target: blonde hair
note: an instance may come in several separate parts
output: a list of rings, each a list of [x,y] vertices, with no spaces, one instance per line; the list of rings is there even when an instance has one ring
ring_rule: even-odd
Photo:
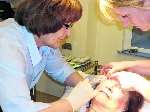
[[[99,0],[99,7],[100,11],[103,15],[105,17],[109,20],[116,20],[116,16],[113,10],[114,8],[121,7],[143,7],[144,3],[143,0]]]

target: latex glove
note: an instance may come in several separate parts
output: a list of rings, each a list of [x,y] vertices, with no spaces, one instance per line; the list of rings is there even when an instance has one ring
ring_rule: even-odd
[[[118,72],[113,74],[110,78],[116,78],[120,83],[122,88],[127,89],[133,89],[137,91],[142,94],[145,98],[150,99],[148,98],[150,95],[149,96],[150,92],[150,84],[148,80],[147,80],[143,77],[135,73],[128,72],[122,71],[123,72]]]
[[[87,79],[86,79],[83,81],[79,82],[71,92],[68,97],[64,98],[66,99],[71,103],[73,110],[77,110],[78,109],[83,105],[89,101],[94,97],[96,96],[97,92],[97,90],[94,90],[91,85]]]
[[[129,68],[134,66],[135,64],[135,62],[133,61],[124,61],[120,62],[114,62],[104,65],[103,66],[101,69],[100,73],[105,75],[109,76],[114,73],[117,72],[127,70]]]

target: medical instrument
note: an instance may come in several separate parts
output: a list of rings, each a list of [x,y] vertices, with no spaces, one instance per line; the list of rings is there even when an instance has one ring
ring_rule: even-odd
[[[88,75],[86,78],[88,79],[93,89],[95,89],[97,86],[98,85],[102,82],[106,80],[108,78],[106,76],[102,75]]]

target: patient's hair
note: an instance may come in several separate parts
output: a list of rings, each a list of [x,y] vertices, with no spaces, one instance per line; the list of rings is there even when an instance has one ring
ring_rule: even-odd
[[[139,112],[139,110],[143,105],[144,101],[144,97],[139,93],[135,91],[129,91],[129,98],[127,104],[126,110],[122,112]]]
[[[143,7],[144,5],[144,4],[143,0],[99,0],[99,7],[100,11],[104,16],[105,17],[110,20],[116,20],[116,16],[114,12],[113,13],[113,8],[122,7]]]

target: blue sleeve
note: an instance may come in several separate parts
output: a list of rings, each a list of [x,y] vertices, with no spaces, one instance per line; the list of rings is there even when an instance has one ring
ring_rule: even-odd
[[[48,57],[46,67],[45,69],[52,78],[62,83],[64,83],[64,82],[68,76],[75,72],[75,71],[64,59],[59,50],[60,49],[54,49],[50,48],[50,52]]]

